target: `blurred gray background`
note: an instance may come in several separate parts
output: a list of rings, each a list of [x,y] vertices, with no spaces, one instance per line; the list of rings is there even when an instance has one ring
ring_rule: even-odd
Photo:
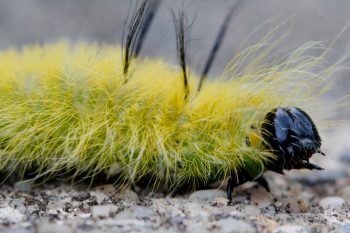
[[[120,43],[124,24],[130,8],[130,0],[0,0],[0,49],[11,47],[19,47],[26,44],[54,42],[63,38],[73,42],[82,41],[97,41],[103,43]],[[211,75],[220,73],[233,56],[242,42],[252,30],[272,19],[274,26],[286,20],[280,29],[281,35],[285,32],[289,32],[287,39],[273,52],[279,55],[292,50],[309,41],[322,41],[327,45],[337,37],[350,18],[350,1],[344,0],[244,0],[238,11],[234,15],[222,48],[221,48],[214,66]],[[176,65],[175,35],[170,10],[186,9],[190,21],[195,20],[192,26],[190,52],[191,64],[194,69],[201,70],[207,56],[222,22],[235,0],[163,0],[162,4],[144,44],[142,56],[160,57]],[[350,28],[336,41],[328,58],[330,63],[344,55],[350,54]],[[334,98],[348,94],[350,84],[349,71],[344,71],[337,83],[337,88],[329,95]],[[268,25],[248,39],[253,43],[258,41],[271,29]],[[343,113],[349,113],[348,109],[344,109]]]

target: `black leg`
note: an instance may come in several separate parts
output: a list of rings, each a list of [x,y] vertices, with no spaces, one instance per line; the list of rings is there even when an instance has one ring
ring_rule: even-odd
[[[248,181],[252,181],[254,179],[243,169],[238,172],[238,176],[234,175],[231,174],[231,175],[228,180],[227,189],[227,197],[229,201],[228,204],[231,204],[232,200],[232,193],[234,188]]]
[[[270,192],[270,189],[267,181],[264,176],[261,175],[261,176],[254,180],[258,183],[258,184],[262,186],[266,191]]]
[[[310,163],[304,162],[306,163],[301,163],[293,167],[296,169],[302,169],[317,170],[324,170],[323,168],[315,164],[311,163]]]
[[[233,188],[234,188],[232,176],[230,176],[228,180],[227,189],[227,197],[229,201],[228,203],[229,205],[232,201],[232,196]]]
[[[307,169],[314,170],[323,170],[325,169],[317,165],[312,163],[308,163],[306,167]]]

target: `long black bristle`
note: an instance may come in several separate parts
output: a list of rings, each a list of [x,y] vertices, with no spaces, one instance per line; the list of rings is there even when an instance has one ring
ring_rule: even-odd
[[[226,33],[228,27],[232,17],[234,13],[238,8],[241,2],[244,2],[241,0],[237,0],[225,18],[225,19],[222,25],[216,38],[213,46],[209,54],[208,58],[206,62],[203,70],[201,74],[199,83],[198,88],[198,92],[201,88],[204,80],[206,78],[209,71],[213,63],[218,51],[219,50]]]
[[[177,50],[178,59],[182,70],[185,93],[185,98],[186,100],[189,94],[189,88],[187,71],[186,54],[186,49],[187,47],[189,27],[187,23],[187,19],[186,15],[184,11],[180,11],[177,16],[173,11],[171,11],[173,18],[174,26],[176,34]]]
[[[161,0],[152,0],[152,4],[150,8],[149,12],[146,16],[138,38],[136,43],[135,50],[135,55],[133,56],[137,57],[139,54],[142,48],[143,44],[143,42],[146,36],[153,21],[155,15],[158,9],[161,2]]]
[[[142,47],[143,42],[146,35],[149,30],[151,23],[158,8],[161,0],[142,0],[137,9],[136,9],[131,17],[128,28],[128,33],[123,35],[123,40],[122,44],[125,49],[123,60],[124,64],[124,69],[123,71],[124,75],[127,75],[129,68],[131,59],[138,56]]]

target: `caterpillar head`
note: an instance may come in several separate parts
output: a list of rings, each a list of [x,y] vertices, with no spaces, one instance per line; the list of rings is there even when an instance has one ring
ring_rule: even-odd
[[[268,148],[270,148],[277,157],[277,161],[268,169],[278,172],[282,174],[284,169],[288,170],[293,169],[300,169],[304,168],[321,170],[322,168],[309,162],[311,156],[316,153],[320,153],[324,155],[320,150],[321,144],[321,139],[314,123],[310,117],[301,109],[293,107],[286,108],[277,108],[267,114],[264,122],[262,126],[262,134]]]

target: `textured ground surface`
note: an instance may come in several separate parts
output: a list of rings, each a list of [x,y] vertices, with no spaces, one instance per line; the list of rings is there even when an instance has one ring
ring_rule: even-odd
[[[345,128],[328,133],[324,143],[328,156],[318,160],[327,170],[320,172],[294,172],[284,176],[267,174],[273,193],[268,193],[253,183],[249,183],[237,189],[233,205],[228,206],[224,191],[217,189],[202,191],[173,198],[167,197],[161,193],[126,191],[119,194],[112,185],[96,186],[89,190],[85,184],[71,186],[64,183],[56,182],[37,187],[29,183],[5,184],[0,187],[0,233],[7,232],[25,233],[40,232],[211,232],[295,232],[350,232],[350,147],[348,141],[350,129]],[[30,0],[26,1],[14,0],[0,0],[0,48],[15,47],[30,43],[43,43],[55,41],[63,38],[73,41],[95,41],[111,43],[118,43],[121,38],[124,21],[128,11],[128,0],[66,0],[54,1]],[[332,1],[324,0],[296,0],[284,1],[272,0],[266,1],[252,0],[246,2],[236,15],[229,29],[229,33],[213,70],[213,74],[220,72],[234,54],[244,38],[255,28],[263,22],[275,17],[277,23],[289,19],[282,31],[289,31],[293,24],[290,35],[276,50],[280,55],[310,40],[324,41],[329,44],[341,30],[348,20],[350,2],[345,0]],[[196,20],[192,30],[191,57],[193,67],[200,70],[221,22],[233,1],[190,0],[184,1],[190,15],[196,15]],[[175,1],[165,0],[144,46],[143,55],[161,57],[170,62],[175,63],[176,53],[172,22],[168,9],[174,6]],[[332,62],[342,55],[348,55],[350,46],[349,41],[349,29],[335,44],[328,60]],[[349,91],[349,72],[345,72],[329,96],[342,96]],[[251,41],[257,42],[267,30],[250,37]],[[350,114],[348,108],[342,110],[338,115],[346,119]]]

